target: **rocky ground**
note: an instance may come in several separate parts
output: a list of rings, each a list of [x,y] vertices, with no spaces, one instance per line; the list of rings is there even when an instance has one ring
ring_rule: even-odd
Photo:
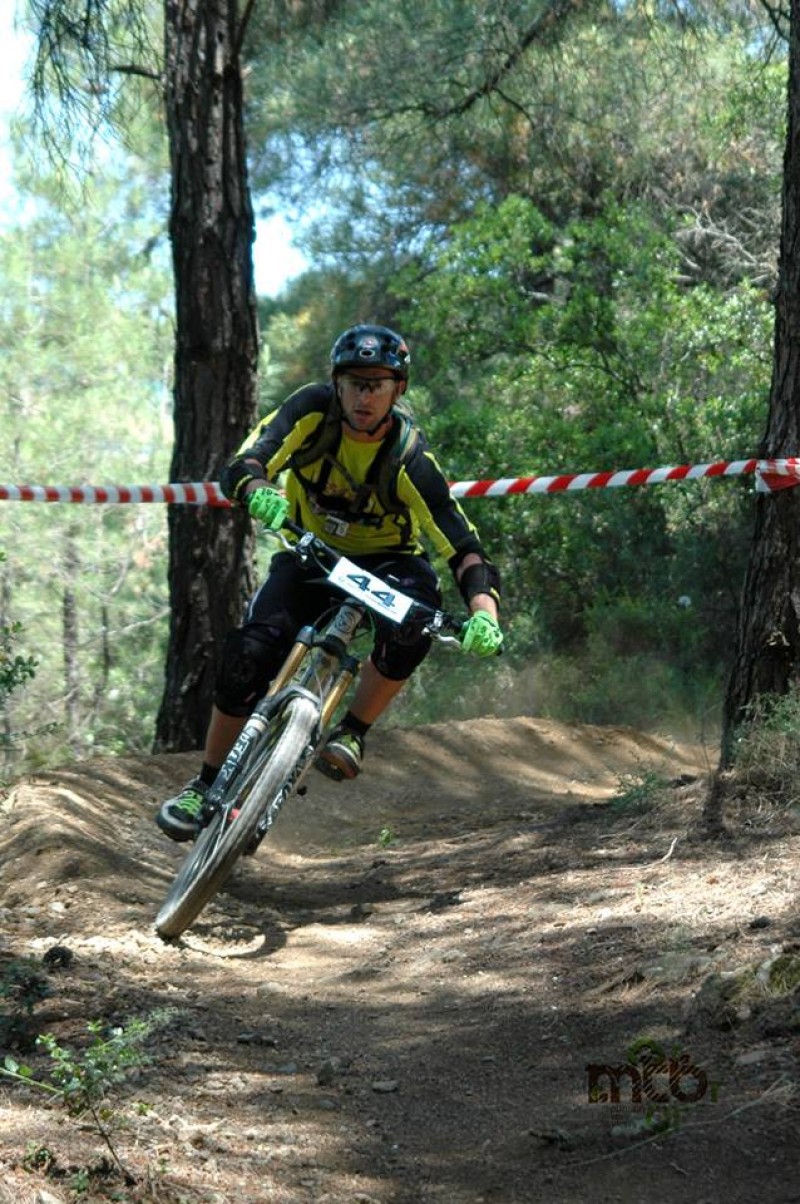
[[[109,1084],[102,1110],[73,1117],[59,1097],[7,1077],[0,1081],[0,1204],[149,1200],[172,1204],[478,1204],[546,1201],[800,1202],[798,819],[787,807],[731,805],[725,839],[703,841],[697,826],[709,762],[702,750],[620,729],[573,728],[518,718],[467,722],[374,734],[367,772],[355,783],[339,787],[316,775],[305,798],[291,801],[271,836],[180,942],[165,944],[153,933],[152,919],[183,855],[151,823],[156,804],[194,770],[194,756],[100,760],[19,782],[0,805],[0,1018],[3,1053],[49,1083],[55,1061],[29,1038],[48,1033],[79,1067],[92,1040],[150,1025],[138,1047],[146,1060]]]

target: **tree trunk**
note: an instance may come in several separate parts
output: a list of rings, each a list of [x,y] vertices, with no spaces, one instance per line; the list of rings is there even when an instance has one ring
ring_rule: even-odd
[[[80,683],[79,624],[74,585],[80,573],[80,563],[74,527],[68,526],[64,537],[62,571],[63,575],[62,606],[62,643],[65,687],[64,710],[67,743],[73,756],[79,756],[81,750],[80,729]]]
[[[239,62],[241,39],[236,0],[165,0],[165,85],[172,182],[171,234],[177,310],[174,401],[175,441],[170,478],[175,481],[216,479],[222,462],[238,447],[255,418],[258,329],[252,258],[254,226],[245,159],[242,83]],[[226,630],[238,621],[251,584],[248,521],[244,515],[205,506],[171,506],[169,513],[169,578],[171,617],[165,689],[157,722],[155,749],[183,750],[202,746],[209,714],[217,649]]]
[[[0,680],[0,752],[2,752],[2,767],[0,771],[0,784],[4,781],[11,771],[13,763],[11,711],[9,700]],[[0,556],[0,637],[6,629],[10,631],[12,623],[11,616],[11,580],[9,568],[4,558]],[[0,657],[3,656],[4,639],[0,644]]]
[[[726,768],[733,761],[736,731],[756,699],[763,695],[782,695],[800,679],[800,487],[758,496],[753,543],[742,596],[736,652],[725,703],[721,765]],[[783,173],[783,206],[773,365],[768,426],[759,454],[766,457],[797,456],[800,452],[800,221],[800,0],[792,0],[789,50],[788,124]]]

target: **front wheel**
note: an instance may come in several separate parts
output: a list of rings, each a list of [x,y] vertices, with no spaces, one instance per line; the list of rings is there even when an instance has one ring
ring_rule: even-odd
[[[226,786],[217,812],[201,833],[182,865],[155,921],[156,931],[164,938],[177,937],[195,920],[205,905],[223,886],[239,857],[248,849],[266,814],[269,823],[297,784],[312,754],[318,723],[318,709],[310,698],[294,697],[273,717],[265,731],[256,735],[239,769]]]

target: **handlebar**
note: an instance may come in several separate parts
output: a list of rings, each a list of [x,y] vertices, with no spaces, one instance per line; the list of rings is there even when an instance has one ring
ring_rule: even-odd
[[[286,518],[280,530],[265,529],[279,540],[283,548],[299,558],[302,564],[314,564],[328,574],[342,558],[341,554],[331,547],[321,538]],[[411,610],[404,621],[419,624],[423,633],[430,636],[438,642],[454,646],[463,651],[462,643],[458,637],[464,626],[466,619],[460,619],[443,610],[439,610],[413,599]],[[296,543],[287,538],[286,531],[296,537]]]

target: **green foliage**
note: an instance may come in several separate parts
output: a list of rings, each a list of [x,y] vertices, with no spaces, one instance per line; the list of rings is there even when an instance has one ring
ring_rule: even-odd
[[[769,966],[767,978],[769,990],[774,994],[780,996],[794,994],[800,986],[800,956],[795,952],[787,951],[776,957]]]
[[[709,992],[709,999],[717,1003],[720,1027],[730,1026],[730,1010],[745,1008],[763,1012],[770,1004],[785,998],[795,996],[800,985],[800,956],[790,949],[773,955],[760,962],[744,966],[734,976],[718,981],[712,979],[713,993]],[[795,1015],[790,1022],[792,1031],[797,1031],[800,1020]]]
[[[505,476],[645,465],[656,461],[654,424],[642,412],[647,404],[644,389],[621,388],[620,381],[635,382],[628,365],[641,363],[637,348],[629,352],[617,336],[617,371],[608,373],[610,351],[605,334],[592,352],[590,327],[578,328],[574,309],[567,317],[551,311],[569,309],[571,302],[543,301],[533,307],[522,292],[506,292],[507,304],[494,329],[490,317],[478,322],[477,312],[492,315],[478,275],[474,280],[462,263],[454,272],[446,266],[443,280],[433,276],[419,291],[425,321],[439,335],[427,424],[440,457],[456,477]],[[527,593],[533,592],[543,624],[562,642],[581,635],[583,608],[598,590],[624,580],[632,592],[663,560],[669,539],[665,514],[654,493],[598,493],[471,503],[470,510],[490,547],[500,547],[510,613],[528,607]],[[458,315],[465,278],[470,280],[476,313],[464,319],[464,326],[480,330],[470,344],[463,341],[457,318],[437,325],[437,314]],[[508,269],[514,274],[519,259],[514,236],[508,242]],[[667,585],[662,569],[651,583],[654,589]],[[515,220],[523,207],[514,205]]]
[[[729,295],[681,285],[677,248],[641,207],[611,204],[605,214],[558,229],[522,197],[512,197],[454,229],[432,272],[412,283],[408,317],[432,336],[422,349],[428,394],[426,423],[441,459],[458,479],[645,467],[738,457],[752,453],[769,384],[769,306],[760,293],[745,284]],[[624,608],[638,607],[637,628],[650,630],[648,658],[664,663],[663,673],[707,675],[729,645],[737,598],[732,583],[746,553],[749,513],[741,487],[693,484],[599,491],[470,503],[470,512],[503,569],[505,600],[512,617],[536,604],[538,632],[527,625],[530,653],[545,633],[556,651],[584,645],[590,662],[579,696],[603,679],[596,700],[574,708],[594,722],[607,722],[626,694],[602,668],[600,614],[621,629],[609,644],[626,649],[627,665],[618,676],[634,681],[643,668],[629,657]],[[650,717],[632,704],[622,713]],[[689,599],[689,609],[681,614],[677,599]]]
[[[129,1184],[136,1182],[120,1161],[112,1135],[112,1125],[119,1118],[107,1101],[114,1090],[122,1086],[135,1071],[151,1060],[144,1046],[151,1033],[172,1020],[175,1014],[171,1008],[153,1012],[147,1019],[134,1019],[125,1027],[108,1028],[101,1021],[93,1021],[86,1026],[91,1040],[83,1050],[73,1050],[61,1045],[50,1033],[39,1036],[36,1042],[49,1058],[49,1072],[46,1078],[37,1077],[32,1067],[6,1056],[0,1075],[11,1081],[26,1085],[45,1093],[62,1105],[70,1116],[77,1119],[88,1114],[96,1131],[103,1141],[116,1167]],[[32,1168],[46,1170],[55,1158],[46,1146],[28,1150],[27,1157]],[[90,1170],[82,1170],[73,1184],[74,1190],[83,1191],[89,1184]]]
[[[23,687],[35,677],[38,663],[36,658],[17,651],[15,646],[19,640],[23,630],[22,624],[16,621],[3,621],[8,617],[0,611],[0,717],[3,721],[4,730],[0,730],[0,750],[9,758],[16,742],[21,734],[12,730],[9,712],[9,700],[12,694]],[[0,585],[4,577],[3,563],[6,559],[5,555],[0,549]]]
[[[382,722],[386,725],[422,723],[475,718],[484,715],[515,715],[527,709],[527,684],[530,674],[528,668],[519,673],[507,656],[478,662],[472,657],[434,648],[426,660],[413,676]]]
[[[58,484],[137,484],[166,479],[170,434],[168,388],[172,338],[167,267],[153,234],[155,217],[148,192],[135,176],[86,186],[80,211],[63,203],[53,177],[30,177],[27,218],[16,230],[0,233],[0,267],[8,286],[0,303],[0,410],[5,437],[0,452],[0,479],[13,483]],[[166,517],[161,507],[51,506],[2,502],[8,561],[0,566],[2,623],[12,631],[11,613],[35,643],[37,671],[7,709],[17,735],[12,766],[17,769],[91,751],[149,748],[162,668],[167,608],[163,564],[166,546]],[[27,666],[17,663],[17,678]]]
[[[751,821],[760,812],[762,820],[768,821],[777,810],[792,809],[800,813],[800,688],[795,683],[785,695],[760,696],[751,704],[745,720],[733,734],[733,776],[744,810],[749,813]]]
[[[68,1112],[77,1116],[92,1108],[105,1098],[111,1089],[125,1080],[131,1070],[141,1066],[149,1060],[141,1048],[144,1040],[152,1029],[152,1024],[134,1020],[125,1028],[115,1028],[106,1037],[105,1026],[96,1020],[87,1026],[92,1039],[87,1048],[80,1054],[61,1046],[50,1034],[39,1036],[38,1042],[51,1060],[50,1081],[57,1090]]]
[[[73,0],[31,0],[27,7],[30,27],[37,35],[30,82],[37,101],[38,132],[55,162],[66,165],[77,160],[90,167],[98,134],[114,132],[131,139],[131,130],[143,124],[143,113],[158,111],[160,104],[159,74],[164,36],[160,27],[159,6],[108,0],[87,10]],[[120,72],[119,64],[133,64]]]
[[[720,674],[700,665],[688,679],[659,654],[636,654],[619,657],[596,654],[591,658],[582,650],[575,653],[547,654],[532,663],[529,670],[531,682],[529,692],[535,701],[535,712],[564,722],[609,725],[622,724],[643,730],[656,730],[662,727],[684,732],[692,738],[713,738],[718,731],[723,683]]]
[[[572,222],[560,231],[523,197],[510,197],[496,209],[488,208],[456,228],[426,278],[407,277],[408,320],[431,332],[422,352],[441,440],[455,424],[484,430],[483,464],[528,462],[528,471],[638,467],[653,464],[653,457],[703,458],[712,446],[718,458],[740,453],[742,439],[753,439],[767,393],[771,315],[766,298],[746,285],[728,297],[703,287],[686,291],[680,284],[677,248],[641,207],[610,205],[591,222]],[[545,448],[549,464],[540,463]]]
[[[27,1083],[59,1098],[71,1116],[79,1116],[88,1111],[94,1112],[112,1088],[124,1082],[130,1071],[146,1063],[149,1059],[140,1046],[152,1030],[154,1022],[134,1021],[125,1029],[118,1027],[105,1036],[105,1026],[97,1020],[86,1026],[92,1039],[84,1051],[78,1053],[63,1046],[50,1034],[39,1035],[36,1042],[50,1058],[49,1079],[36,1079],[32,1067],[18,1063],[15,1058],[7,1057],[0,1072],[10,1078]]]
[[[722,685],[719,663],[704,655],[705,632],[693,609],[680,606],[678,600],[649,597],[644,591],[638,594],[600,590],[585,611],[586,635],[575,651],[544,650],[531,668],[536,685],[536,705],[539,712],[567,722],[602,724],[622,723],[636,727],[655,728],[665,721],[677,729],[687,727],[696,736],[714,731],[718,722]]]
[[[56,1160],[55,1155],[49,1147],[28,1141],[22,1159],[22,1165],[28,1172],[41,1172],[46,1174],[54,1165]]]
[[[637,815],[652,810],[661,801],[664,791],[668,784],[666,780],[655,771],[648,770],[640,773],[623,775],[619,781],[618,792],[611,799],[609,805],[611,813],[615,815]]]
[[[309,23],[307,6],[250,25],[251,86],[260,101],[249,113],[255,182],[311,217],[313,258],[360,274],[379,261],[370,283],[386,277],[385,250],[395,248],[395,265],[436,252],[454,224],[471,214],[480,200],[496,204],[512,193],[535,199],[542,212],[560,225],[577,216],[591,218],[612,197],[620,203],[650,197],[663,211],[686,215],[684,270],[696,280],[711,270],[729,282],[774,259],[785,104],[785,48],[775,45],[766,11],[743,7],[732,16],[728,6],[695,8],[676,22],[667,10],[644,3],[583,7],[532,35],[530,7],[515,0],[477,0],[469,6],[401,0],[393,4],[333,5]],[[307,205],[322,194],[325,205]]]
[[[0,627],[0,710],[2,710],[8,697],[36,675],[37,662],[35,658],[14,651],[14,647],[22,631],[22,625],[17,622]],[[0,552],[0,559],[4,558]]]
[[[740,728],[736,742],[735,765],[743,771],[767,763],[780,765],[788,772],[796,772],[800,767],[800,688],[796,685],[783,696],[764,696],[756,700],[749,709],[746,723]]]

